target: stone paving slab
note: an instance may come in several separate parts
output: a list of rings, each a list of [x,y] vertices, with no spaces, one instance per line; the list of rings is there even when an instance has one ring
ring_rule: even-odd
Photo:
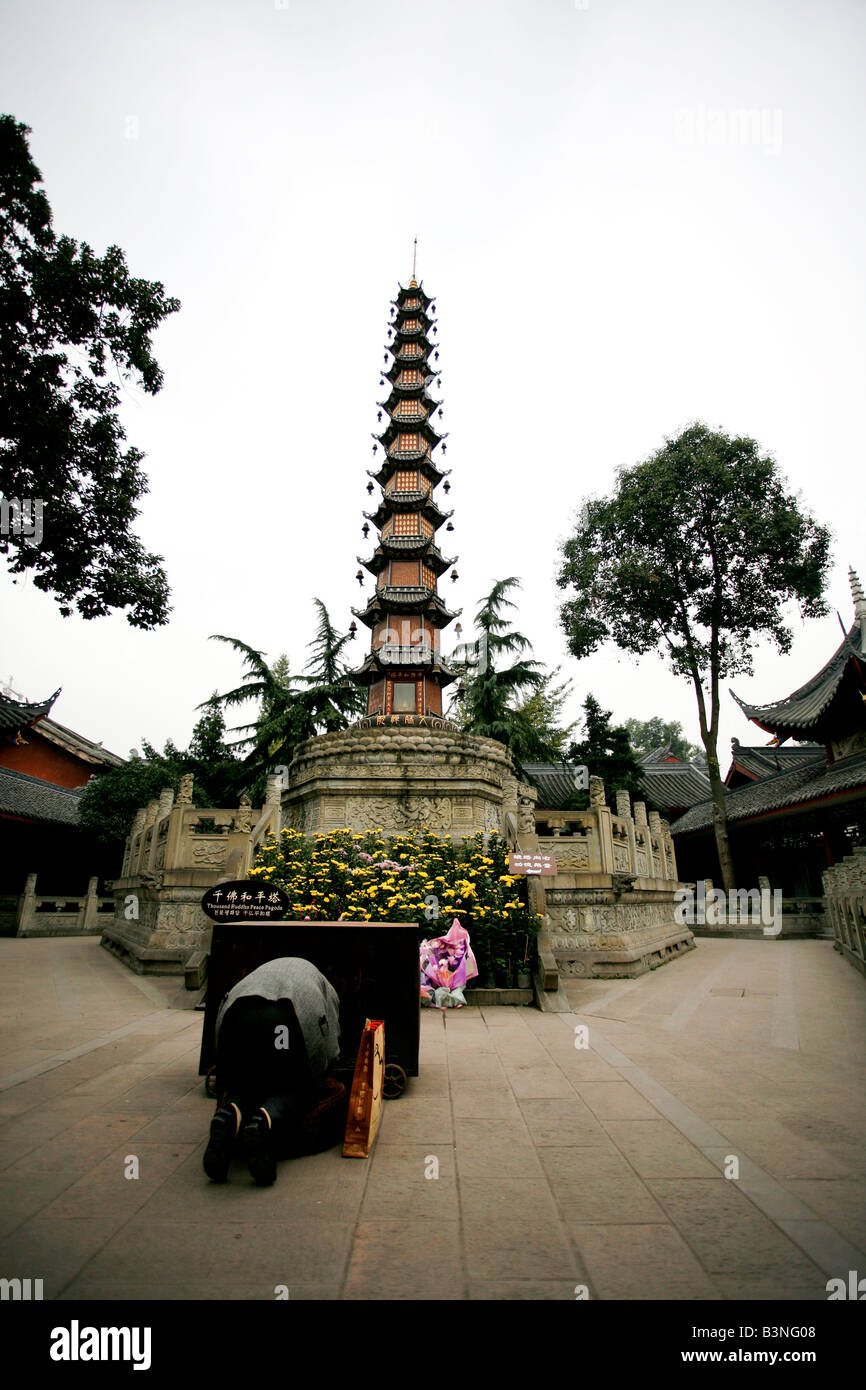
[[[225,1186],[208,1183],[200,1167],[212,1108],[196,1071],[202,1019],[177,979],[137,978],[90,938],[0,940],[0,967],[15,986],[0,999],[0,1274],[44,1279],[46,1299],[274,1300],[405,1300],[574,1301],[580,1289],[601,1300],[826,1300],[826,1280],[866,1266],[866,982],[823,941],[699,941],[696,951],[638,980],[566,982],[570,1014],[487,1006],[461,1012],[422,1011],[420,1075],[386,1110],[371,1159],[343,1160],[339,1149],[283,1164],[274,1188],[257,1189],[239,1160]]]

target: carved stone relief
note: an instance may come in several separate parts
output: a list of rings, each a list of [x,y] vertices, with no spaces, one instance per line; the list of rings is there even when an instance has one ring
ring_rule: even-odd
[[[192,850],[193,864],[200,866],[222,866],[225,861],[226,848],[225,843],[216,843],[200,842],[193,844]]]

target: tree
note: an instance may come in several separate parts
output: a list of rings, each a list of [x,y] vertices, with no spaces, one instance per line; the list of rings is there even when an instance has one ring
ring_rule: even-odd
[[[705,756],[702,749],[686,740],[680,721],[665,721],[655,716],[644,722],[635,718],[626,719],[624,726],[628,733],[631,745],[635,753],[639,756],[645,755],[659,748],[669,748],[672,754],[683,761],[705,761]]]
[[[528,639],[510,627],[510,620],[503,610],[517,607],[506,595],[521,584],[515,576],[497,582],[478,607],[475,620],[479,636],[477,642],[458,647],[458,658],[451,663],[463,678],[450,707],[463,730],[504,743],[519,761],[552,758],[553,751],[527,712],[517,703],[527,691],[536,692],[543,686],[544,674],[541,664],[522,654],[532,650]],[[501,665],[502,658],[516,656],[510,665]]]
[[[540,685],[518,707],[518,711],[524,715],[548,748],[553,759],[560,760],[565,757],[565,749],[579,721],[563,725],[564,707],[573,693],[573,681],[568,679],[555,684],[562,668],[558,667],[543,676]]]
[[[148,553],[131,529],[139,513],[136,502],[148,490],[140,450],[122,447],[126,436],[119,419],[120,387],[131,380],[153,396],[162,387],[163,375],[151,351],[151,335],[166,317],[181,308],[178,299],[167,298],[161,284],[131,277],[122,250],[112,245],[100,259],[88,245],[54,233],[50,207],[28,147],[29,128],[7,115],[0,116],[0,493],[10,514],[0,533],[0,547],[13,577],[31,570],[34,586],[55,596],[65,617],[75,608],[88,620],[124,608],[131,626],[149,629],[167,622],[169,590],[160,556]]]
[[[793,600],[806,618],[827,612],[822,597],[829,560],[830,533],[801,508],[799,498],[789,494],[775,462],[750,438],[728,436],[697,422],[634,468],[619,470],[617,489],[611,498],[585,501],[574,534],[565,542],[558,584],[574,593],[561,607],[561,620],[572,654],[583,658],[609,639],[626,652],[640,654],[663,647],[674,673],[692,682],[714,804],[713,816],[720,867],[727,892],[736,886],[728,835],[725,799],[717,752],[721,679],[736,673],[752,674],[753,645],[758,637],[771,637],[779,651],[788,652],[793,638],[782,607]]]
[[[216,634],[213,639],[229,643],[244,657],[247,668],[242,685],[213,699],[224,708],[239,705],[252,699],[261,702],[256,721],[235,729],[243,735],[233,746],[249,749],[245,763],[258,778],[278,759],[287,766],[298,744],[321,733],[346,728],[351,719],[362,713],[365,706],[362,692],[348,677],[349,668],[342,657],[351,636],[339,634],[332,625],[326,606],[318,599],[314,599],[318,615],[317,634],[307,648],[312,652],[302,675],[294,676],[290,673],[287,660],[283,655],[270,668],[263,653],[234,638]]]
[[[161,753],[146,740],[142,740],[143,756],[135,755],[128,762],[89,782],[79,803],[79,824],[103,843],[122,843],[129,831],[137,809],[155,799],[166,786],[177,791],[181,775],[192,773],[194,777],[194,802],[202,806],[233,806],[249,782],[244,767],[224,741],[225,728],[222,712],[210,701],[205,707],[205,713],[195,725],[188,750],[182,751],[169,739]]]
[[[346,728],[352,718],[362,715],[367,707],[362,689],[349,679],[349,667],[344,658],[345,650],[352,639],[351,634],[339,634],[333,626],[324,603],[316,597],[314,601],[318,615],[318,626],[315,638],[308,645],[311,655],[302,678],[307,687],[297,697],[306,711],[314,732],[329,732]]]
[[[612,798],[621,790],[628,791],[632,799],[645,799],[642,781],[642,770],[631,746],[627,729],[623,726],[615,726],[610,723],[612,712],[603,710],[592,694],[588,694],[584,702],[583,739],[571,743],[566,761],[587,767],[589,775],[601,777],[605,785],[606,794]],[[572,799],[572,807],[583,809],[588,803],[588,792],[579,792]]]

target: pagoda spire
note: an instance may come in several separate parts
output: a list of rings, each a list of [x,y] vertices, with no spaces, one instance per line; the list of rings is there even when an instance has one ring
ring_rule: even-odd
[[[442,482],[447,493],[449,469],[441,468],[435,454],[446,438],[433,421],[442,404],[430,393],[439,375],[433,300],[415,280],[417,236],[413,256],[413,277],[408,287],[398,286],[386,355],[392,358],[381,374],[390,387],[386,398],[378,403],[382,432],[374,435],[374,451],[383,450],[384,458],[377,470],[367,470],[382,492],[375,511],[363,514],[379,533],[374,554],[357,562],[375,578],[376,589],[363,610],[351,610],[371,631],[371,649],[362,666],[352,673],[352,679],[368,688],[367,720],[392,724],[441,724],[443,713],[442,689],[456,678],[440,658],[440,633],[462,610],[450,611],[438,594],[438,580],[457,560],[443,555],[436,540],[439,529],[453,530],[450,511],[442,510],[434,494]]]
[[[860,629],[860,649],[862,654],[866,655],[866,597],[856,572],[849,565],[849,581],[851,589],[856,621]]]

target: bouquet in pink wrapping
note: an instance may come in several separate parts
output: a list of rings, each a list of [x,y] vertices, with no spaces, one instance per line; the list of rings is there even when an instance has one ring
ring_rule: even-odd
[[[477,964],[471,948],[469,934],[461,925],[456,918],[446,936],[422,942],[420,948],[421,984],[421,1003],[441,1008],[462,1006],[466,1003],[463,990],[469,980],[478,976]]]

